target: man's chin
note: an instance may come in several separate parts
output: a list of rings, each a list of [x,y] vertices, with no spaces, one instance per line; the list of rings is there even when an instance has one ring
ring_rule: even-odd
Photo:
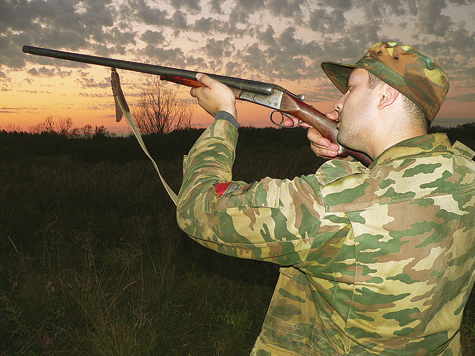
[[[337,142],[342,146],[349,149],[356,151],[361,151],[361,149],[357,148],[356,145],[358,141],[358,137],[348,137],[345,135],[340,132],[342,131],[340,131],[337,136]]]

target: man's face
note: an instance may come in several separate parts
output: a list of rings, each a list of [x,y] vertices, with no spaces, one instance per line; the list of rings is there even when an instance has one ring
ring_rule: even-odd
[[[348,90],[335,105],[336,108],[339,113],[339,122],[338,127],[339,131],[337,139],[342,145],[355,150],[366,152],[367,145],[366,138],[368,137],[372,118],[374,113],[375,103],[375,91],[369,88],[368,83],[369,76],[367,70],[360,68],[355,68],[352,72],[348,80]]]

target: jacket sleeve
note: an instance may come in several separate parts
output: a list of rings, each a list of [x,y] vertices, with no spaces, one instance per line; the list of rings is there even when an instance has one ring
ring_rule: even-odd
[[[319,202],[320,198],[312,187],[315,178],[312,176],[297,178],[293,180],[281,180],[266,178],[260,181],[248,184],[244,182],[232,182],[232,168],[238,135],[238,130],[227,120],[216,120],[199,138],[184,161],[184,178],[178,197],[177,220],[181,229],[197,242],[220,253],[236,257],[268,261],[287,266],[300,266],[305,260],[319,226],[319,217],[323,212]]]

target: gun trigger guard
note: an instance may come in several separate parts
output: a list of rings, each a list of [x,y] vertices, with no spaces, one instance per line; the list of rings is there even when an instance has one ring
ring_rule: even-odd
[[[300,119],[297,124],[293,124],[292,126],[287,126],[283,125],[284,121],[285,121],[285,117],[291,118],[291,116],[278,110],[275,110],[271,112],[270,117],[270,121],[277,126],[283,128],[296,128],[300,126],[301,126],[302,121]],[[276,112],[280,113],[281,117],[281,118],[280,122],[276,122],[273,117]],[[292,122],[294,122],[293,119]]]

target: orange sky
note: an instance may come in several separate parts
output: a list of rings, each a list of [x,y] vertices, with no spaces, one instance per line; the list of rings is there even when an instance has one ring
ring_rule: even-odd
[[[156,64],[263,81],[278,84],[297,94],[305,94],[309,103],[324,112],[331,109],[339,94],[320,69],[320,61],[329,60],[353,63],[361,57],[369,46],[380,40],[393,40],[412,45],[438,61],[448,74],[451,84],[448,96],[434,124],[449,126],[474,121],[475,93],[475,3],[449,0],[401,2],[395,1],[390,3],[372,0],[332,1],[302,3],[293,1],[241,0],[229,2],[191,0],[173,1],[112,0],[98,3],[68,0],[42,0],[40,9],[34,1],[0,3],[0,129],[15,129],[28,130],[51,116],[56,120],[71,118],[75,127],[103,125],[111,131],[127,131],[126,122],[115,124],[113,100],[110,87],[110,73],[107,68],[82,65],[25,54],[21,50],[22,45],[28,45]],[[132,109],[152,76],[120,71],[124,92]],[[269,111],[249,104],[238,108],[241,125],[269,126]],[[206,125],[212,119],[197,106],[192,121],[194,126]],[[180,88],[179,95],[188,100],[188,89]]]
[[[35,78],[35,85],[31,85],[21,72],[15,73],[18,89],[14,91],[5,91],[2,95],[2,104],[12,108],[7,112],[0,113],[0,129],[17,128],[28,131],[32,127],[44,121],[50,115],[56,121],[63,118],[71,118],[75,127],[82,127],[86,125],[99,126],[103,125],[109,130],[115,132],[129,132],[128,125],[125,120],[116,124],[114,102],[111,90],[108,86],[110,69],[100,67],[88,69],[89,75],[93,75],[94,80],[102,83],[101,87],[88,88],[86,96],[83,87],[78,80],[71,80],[74,74],[69,75],[66,84],[63,78]],[[451,125],[473,121],[473,103],[455,100],[457,96],[453,95],[444,103],[434,124],[448,126],[447,118],[451,118]],[[272,126],[269,117],[271,110],[254,104],[246,103],[239,103],[238,108],[240,125],[261,127],[266,126]],[[120,71],[124,92],[132,110],[137,102],[140,90],[147,87],[147,81],[152,79],[152,75],[145,75],[124,71]],[[197,105],[193,115],[192,126],[197,127],[207,126],[213,119]],[[322,112],[333,110],[333,100],[316,102],[309,102]],[[188,96],[189,87],[179,87],[174,84],[167,84],[176,89],[179,96],[194,102],[194,99]],[[333,90],[335,101],[339,95],[337,91]]]
[[[1,114],[0,125],[5,129],[13,127],[28,131],[31,127],[43,122],[45,118],[52,116],[55,121],[64,118],[71,118],[75,127],[82,127],[88,124],[95,126],[104,125],[108,130],[116,132],[129,132],[128,125],[125,120],[115,123],[115,108],[109,81],[110,69],[103,67],[91,67],[84,71],[93,81],[102,84],[87,88],[87,95],[84,90],[84,86],[79,79],[82,75],[82,69],[79,75],[73,72],[67,76],[67,81],[62,77],[55,78],[45,77],[35,78],[34,86],[22,72],[11,74],[18,85],[16,91],[5,91],[2,97],[2,102],[7,103],[11,110]],[[147,88],[149,81],[154,79],[153,75],[133,73],[129,71],[119,70],[122,86],[127,100],[132,110],[137,103],[141,90]],[[238,102],[239,118],[241,125],[259,127],[274,126],[269,119],[270,109],[250,103]],[[214,120],[196,104],[192,122],[193,127],[203,127]],[[189,96],[189,88],[171,83],[163,82],[168,86],[176,90],[177,95],[194,103],[195,99]],[[322,111],[331,110],[332,105],[331,101],[318,104],[318,109]],[[338,92],[334,90],[336,99]]]

